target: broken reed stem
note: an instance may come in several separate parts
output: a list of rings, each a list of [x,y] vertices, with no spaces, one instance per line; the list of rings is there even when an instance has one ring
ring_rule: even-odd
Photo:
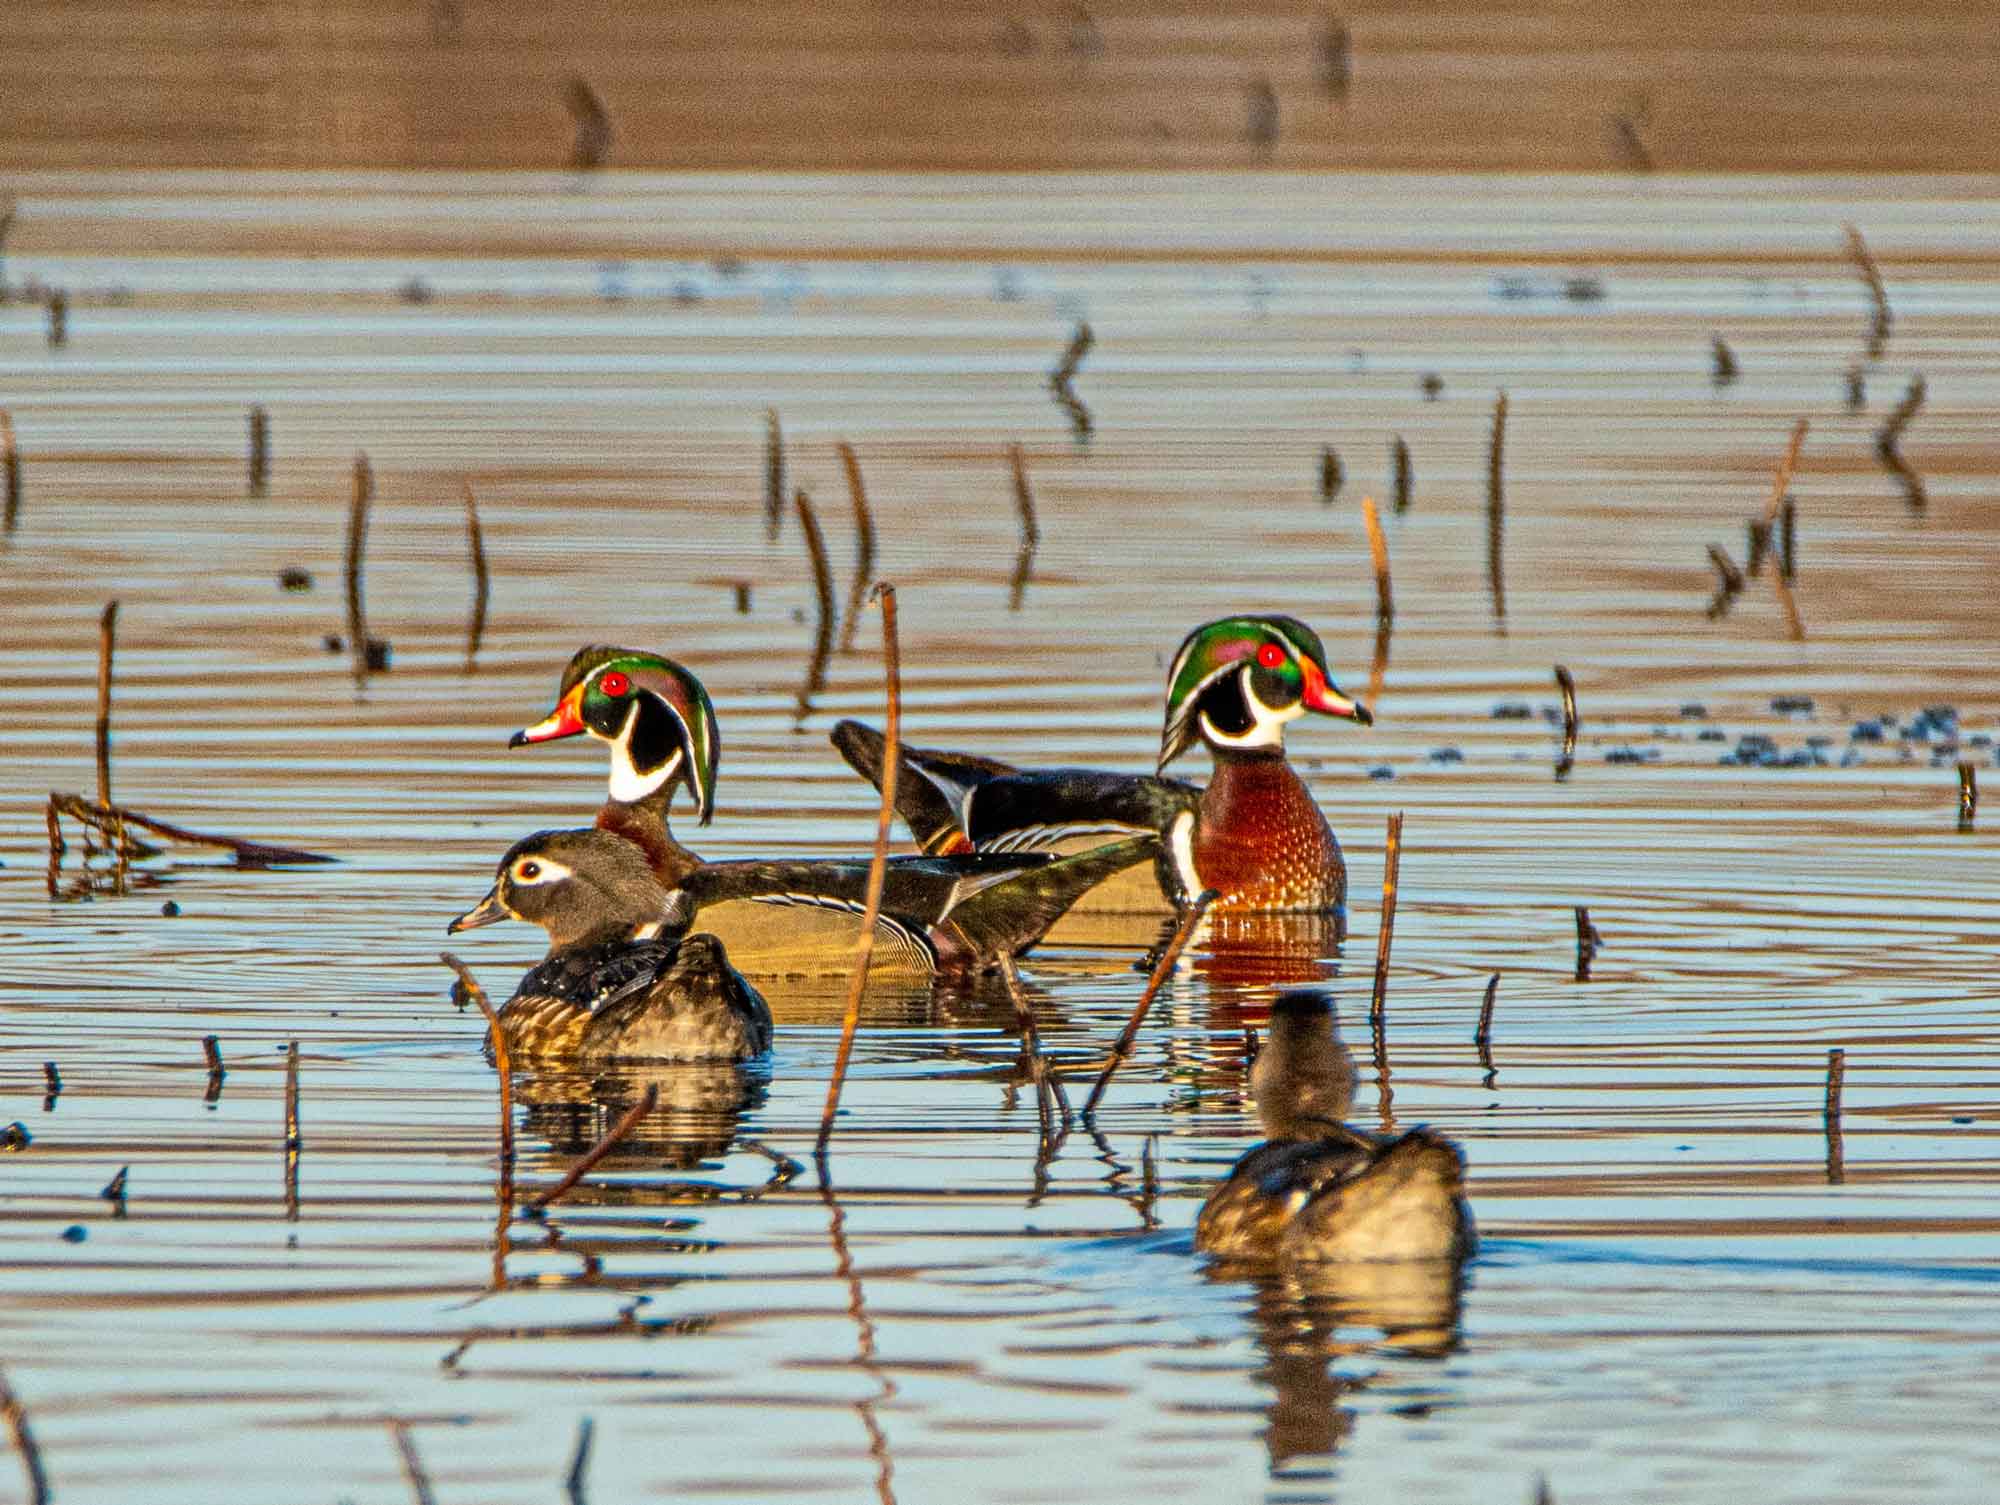
[[[365,454],[357,454],[352,471],[352,486],[345,555],[345,587],[347,628],[356,684],[365,684],[368,672],[368,646],[363,587],[363,564],[369,510],[373,487],[371,467]]]
[[[883,628],[886,709],[885,748],[877,824],[865,891],[861,925],[843,1013],[842,1031],[823,1108],[816,1144],[816,1156],[824,1182],[828,1149],[859,1022],[861,1000],[866,983],[880,910],[901,755],[900,732],[900,662],[897,630],[895,586],[883,581],[870,595],[880,603]]]
[[[399,1454],[403,1474],[417,1505],[435,1505],[435,1497],[430,1482],[415,1448],[414,1440],[406,1423],[399,1418],[390,1418],[388,1424]]]
[[[1574,681],[1567,668],[1559,664],[1554,667],[1554,675],[1562,698],[1563,738],[1561,751],[1554,775],[1558,781],[1566,779],[1573,766],[1579,724]]]
[[[613,138],[611,119],[602,99],[588,82],[580,77],[574,77],[567,86],[566,101],[575,124],[571,158],[572,169],[587,171],[600,167],[608,157]]]
[[[0,1420],[4,1420],[11,1435],[16,1451],[20,1454],[27,1483],[27,1497],[32,1505],[46,1505],[53,1496],[25,1407],[6,1379],[4,1372],[0,1372]]]
[[[1166,946],[1162,949],[1140,998],[1113,1047],[1109,1058],[1092,1088],[1081,1115],[1087,1125],[1091,1123],[1095,1110],[1105,1093],[1115,1072],[1132,1051],[1138,1032],[1155,997],[1211,905],[1219,896],[1218,890],[1206,889],[1188,905]]]
[[[1832,1049],[1828,1051],[1827,1072],[1823,1113],[1826,1143],[1826,1176],[1829,1184],[1838,1184],[1844,1180],[1844,1153],[1841,1115],[1845,1068],[1844,1049]]]
[[[1393,442],[1392,453],[1392,499],[1394,512],[1399,515],[1407,511],[1412,499],[1413,471],[1409,447],[1399,435]]]
[[[1403,812],[1388,816],[1381,906],[1370,1015],[1372,1021],[1379,1021],[1385,1016],[1387,980],[1397,902]]]
[[[1336,451],[1330,446],[1323,446],[1321,454],[1319,477],[1320,497],[1322,505],[1331,505],[1344,481],[1344,469]]]
[[[58,811],[95,828],[109,832],[132,826],[186,844],[231,850],[239,866],[256,867],[277,864],[331,864],[335,859],[319,854],[254,842],[218,834],[201,833],[164,822],[123,806],[98,807],[78,795],[55,792],[49,796],[51,834],[57,845],[52,847],[52,855],[60,850],[60,828],[54,817]]]
[[[1794,477],[1803,443],[1809,428],[1809,421],[1802,416],[1795,424],[1784,454],[1774,474],[1773,483],[1763,514],[1763,525],[1767,531],[1775,524]]]
[[[49,851],[46,879],[48,897],[54,899],[58,896],[62,861],[67,848],[62,832],[58,796],[52,792],[44,809]]]
[[[1848,251],[1868,289],[1872,304],[1870,331],[1865,350],[1867,360],[1872,362],[1880,359],[1885,350],[1891,328],[1892,318],[1885,285],[1878,266],[1857,228],[1849,224],[1843,227]]]
[[[580,1418],[575,1446],[570,1466],[565,1477],[565,1492],[570,1505],[585,1505],[584,1484],[594,1436],[594,1421],[590,1416]]]
[[[1956,764],[1959,785],[1958,826],[1961,831],[1969,831],[1973,828],[1978,802],[1978,794],[1975,765],[1968,761],[1961,761]]]
[[[776,541],[779,536],[786,495],[784,450],[778,414],[774,408],[766,412],[765,494],[765,519],[767,543]]]
[[[1385,628],[1393,624],[1394,614],[1388,551],[1376,504],[1372,496],[1364,496],[1361,502],[1362,514],[1367,535],[1376,587],[1378,624]]]
[[[296,1220],[299,1209],[299,1175],[302,1135],[300,1116],[299,1057],[298,1044],[295,1040],[288,1043],[285,1088],[285,1128],[284,1161],[287,1219]]]
[[[248,488],[251,496],[263,496],[268,486],[268,415],[262,405],[252,405],[248,415]]]
[[[1500,974],[1495,972],[1490,978],[1486,987],[1474,1039],[1474,1043],[1484,1050],[1490,1047],[1493,1016]]]
[[[599,1142],[551,1189],[533,1198],[528,1204],[529,1210],[537,1212],[545,1209],[572,1189],[623,1140],[625,1136],[658,1105],[659,1082],[649,1082],[640,1099],[626,1110]]]
[[[857,548],[855,570],[840,640],[840,651],[844,654],[851,650],[866,591],[873,578],[877,540],[873,520],[856,454],[851,444],[843,440],[838,443],[837,451],[845,472],[853,509]]]
[[[821,688],[834,641],[836,609],[832,576],[822,531],[807,493],[801,489],[794,494],[795,507],[805,539],[813,575],[817,608],[817,618],[814,645],[797,706],[796,721],[801,727],[811,708],[812,697]]]
[[[1738,361],[1729,345],[1718,335],[1712,338],[1712,383],[1718,387],[1727,386],[1735,381],[1741,372]]]
[[[1495,621],[1504,625],[1506,617],[1503,565],[1504,509],[1503,476],[1504,441],[1508,404],[1506,393],[1497,393],[1493,416],[1488,461],[1487,514],[1488,574]]]
[[[67,340],[68,296],[59,290],[49,293],[47,303],[47,344],[52,349],[65,347]]]
[[[1050,373],[1049,382],[1051,386],[1059,389],[1068,387],[1094,343],[1094,335],[1088,322],[1079,322],[1057,365]]]
[[[10,536],[17,526],[22,494],[20,463],[14,428],[10,413],[0,408],[0,471],[5,473],[0,479],[4,481],[4,516],[0,518],[0,529]]]
[[[96,690],[95,753],[97,784],[97,804],[104,810],[111,811],[110,734],[111,689],[118,604],[114,599],[104,607],[100,617]]]
[[[63,1089],[62,1081],[57,1062],[46,1060],[43,1064],[45,1083],[45,1094],[50,1097],[59,1096]]]
[[[1010,445],[1010,460],[1020,533],[1016,564],[1010,586],[1009,610],[1019,610],[1031,576],[1034,557],[1039,545],[1040,535],[1033,494],[1027,471],[1023,449],[1019,443]]]
[[[1924,379],[1920,374],[1913,377],[1907,392],[1877,434],[1875,446],[1879,461],[1902,485],[1906,499],[1913,511],[1923,511],[1928,501],[1921,477],[1900,454],[1899,444],[1902,434],[1924,403],[1927,388]]]
[[[467,479],[461,486],[466,520],[469,551],[475,589],[467,635],[465,673],[473,672],[487,617],[490,594],[490,575],[474,491]]]
[[[204,1035],[201,1042],[205,1061],[211,1078],[218,1079],[226,1077],[226,1071],[219,1046],[219,1036],[212,1034]]]
[[[490,998],[466,964],[450,952],[442,952],[439,957],[457,976],[466,994],[484,1017],[489,1027],[489,1039],[499,1080],[500,1115],[499,1136],[500,1173],[503,1183],[510,1181],[515,1161],[514,1127],[512,1105],[511,1068],[504,1031]]]
[[[1586,982],[1591,980],[1591,967],[1596,953],[1602,946],[1602,938],[1591,920],[1587,906],[1574,906],[1576,930],[1576,963],[1575,982]]]

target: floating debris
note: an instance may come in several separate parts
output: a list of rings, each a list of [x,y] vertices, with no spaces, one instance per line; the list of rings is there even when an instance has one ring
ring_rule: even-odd
[[[1419,392],[1426,402],[1436,402],[1442,394],[1444,387],[1443,378],[1436,373],[1425,373],[1419,381]]]
[[[278,583],[284,592],[295,594],[307,593],[314,589],[316,583],[313,575],[301,566],[287,566],[279,575]]]
[[[1801,695],[1779,695],[1768,701],[1771,710],[1780,714],[1810,714],[1815,709],[1815,701],[1811,696]]]
[[[1719,389],[1736,382],[1740,373],[1738,362],[1731,348],[1720,336],[1712,337],[1712,384]]]
[[[1320,499],[1323,505],[1331,505],[1344,483],[1344,468],[1335,450],[1330,446],[1324,446],[1321,452],[1319,475]]]
[[[1906,500],[1913,511],[1923,511],[1927,504],[1927,496],[1920,474],[1901,456],[1900,445],[1902,434],[1921,408],[1926,398],[1926,383],[1920,374],[1913,377],[1906,394],[1875,437],[1875,449],[1879,461],[1902,486]]]

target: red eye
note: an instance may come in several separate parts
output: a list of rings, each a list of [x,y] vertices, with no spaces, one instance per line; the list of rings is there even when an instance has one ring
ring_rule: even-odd
[[[542,872],[539,864],[531,860],[522,863],[517,869],[518,876],[525,881],[532,881],[538,878]]]
[[[614,697],[623,697],[630,691],[631,685],[629,678],[625,674],[614,671],[603,676],[599,682],[599,688],[604,694]]]
[[[1276,669],[1285,662],[1285,654],[1277,644],[1267,642],[1260,647],[1257,657],[1258,664],[1267,669]]]

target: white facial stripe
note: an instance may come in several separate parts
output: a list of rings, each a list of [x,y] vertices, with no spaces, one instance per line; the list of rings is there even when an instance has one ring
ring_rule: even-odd
[[[1265,705],[1255,693],[1252,676],[1247,668],[1241,673],[1241,688],[1244,700],[1253,718],[1253,725],[1241,734],[1228,734],[1217,730],[1204,712],[1200,715],[1200,725],[1203,735],[1212,742],[1225,746],[1247,748],[1283,747],[1283,729],[1286,724],[1304,715],[1306,709],[1302,700],[1280,710]]]
[[[537,886],[561,882],[574,877],[573,870],[564,864],[546,857],[537,856],[517,859],[510,872],[511,881],[518,886]],[[533,867],[533,876],[529,876],[524,870]]]
[[[613,748],[609,792],[613,799],[625,803],[637,803],[651,796],[678,773],[683,763],[684,751],[678,747],[666,763],[649,775],[642,775],[633,764],[630,751],[630,743],[639,719],[637,707],[627,718],[619,737],[609,745]]]

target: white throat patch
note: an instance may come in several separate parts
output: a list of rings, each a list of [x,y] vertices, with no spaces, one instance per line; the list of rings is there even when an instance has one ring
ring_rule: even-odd
[[[1215,728],[1205,712],[1199,713],[1199,727],[1204,738],[1217,745],[1244,749],[1283,748],[1285,724],[1304,716],[1306,710],[1302,700],[1282,710],[1267,707],[1255,694],[1252,677],[1248,669],[1239,671],[1241,693],[1253,719],[1253,725],[1241,734],[1227,734]]]
[[[630,743],[639,719],[639,709],[635,706],[618,738],[611,743],[612,753],[609,793],[613,799],[623,803],[636,804],[651,796],[678,774],[684,761],[684,750],[679,748],[661,767],[650,774],[641,774],[632,763]]]

